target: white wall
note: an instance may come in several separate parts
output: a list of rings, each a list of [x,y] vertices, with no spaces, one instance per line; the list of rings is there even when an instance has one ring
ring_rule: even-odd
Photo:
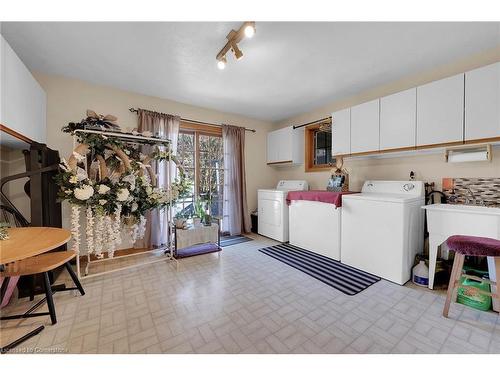
[[[46,94],[23,63],[2,36],[0,35],[0,104],[0,123],[32,140],[42,143],[46,142]]]

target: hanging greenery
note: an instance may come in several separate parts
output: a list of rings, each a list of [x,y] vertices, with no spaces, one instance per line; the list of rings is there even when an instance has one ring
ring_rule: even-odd
[[[74,247],[78,252],[80,240],[79,219],[80,211],[79,207],[83,207],[87,218],[86,222],[87,252],[101,254],[105,246],[110,257],[121,240],[120,234],[124,225],[131,227],[132,236],[134,241],[144,235],[146,222],[145,215],[149,210],[164,208],[189,194],[190,185],[181,166],[177,166],[179,173],[168,189],[157,187],[157,179],[151,164],[172,161],[177,164],[177,158],[170,154],[168,141],[163,142],[141,141],[142,144],[155,144],[155,146],[141,148],[139,144],[134,144],[115,137],[102,134],[74,132],[78,129],[94,129],[117,132],[119,128],[115,122],[117,117],[97,115],[92,111],[87,111],[87,118],[78,123],[70,123],[62,130],[76,136],[80,143],[71,154],[68,160],[62,159],[59,172],[55,179],[60,188],[59,198],[70,203],[72,207],[72,230],[75,242]],[[150,155],[146,155],[141,151],[145,148],[150,148]],[[152,136],[143,132],[142,136]]]

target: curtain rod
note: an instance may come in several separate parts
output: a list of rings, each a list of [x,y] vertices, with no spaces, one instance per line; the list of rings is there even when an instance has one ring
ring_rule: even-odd
[[[294,124],[293,129],[295,129],[303,127],[314,124],[326,121],[326,120],[330,120],[330,122],[332,118],[333,117],[330,116],[317,120],[303,124],[299,125],[295,125]]]
[[[181,121],[190,123],[195,124],[199,124],[216,127],[222,127],[222,125],[220,124],[211,123],[195,120],[183,118],[181,118]],[[134,108],[129,108],[129,111],[134,113],[138,113],[139,111],[138,109]],[[254,129],[246,128],[245,126],[245,131],[249,131],[254,133],[257,131]],[[151,111],[149,112],[153,112],[155,111]]]

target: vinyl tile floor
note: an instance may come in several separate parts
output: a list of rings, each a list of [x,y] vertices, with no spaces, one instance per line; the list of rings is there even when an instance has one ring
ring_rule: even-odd
[[[85,296],[81,297],[70,291],[54,294],[58,323],[52,326],[48,317],[1,322],[1,341],[3,345],[41,324],[46,326],[42,332],[14,349],[11,353],[500,353],[500,321],[498,313],[478,311],[453,303],[449,320],[441,316],[444,294],[408,285],[400,286],[383,280],[354,296],[348,296],[293,268],[259,252],[259,248],[276,244],[271,240],[253,234],[254,240],[226,248],[221,255],[209,254],[180,260],[178,269],[170,262],[157,263],[84,280]],[[23,299],[15,301],[1,311],[6,315],[25,311],[33,303]],[[38,311],[46,310],[45,304]]]

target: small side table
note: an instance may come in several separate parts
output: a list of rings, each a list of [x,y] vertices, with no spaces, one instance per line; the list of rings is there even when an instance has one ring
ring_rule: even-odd
[[[212,222],[212,224],[208,226],[205,225],[191,226],[185,229],[175,229],[175,258],[183,258],[198,255],[216,252],[220,252],[222,249],[220,246],[220,228],[218,219],[214,218],[217,222]]]

